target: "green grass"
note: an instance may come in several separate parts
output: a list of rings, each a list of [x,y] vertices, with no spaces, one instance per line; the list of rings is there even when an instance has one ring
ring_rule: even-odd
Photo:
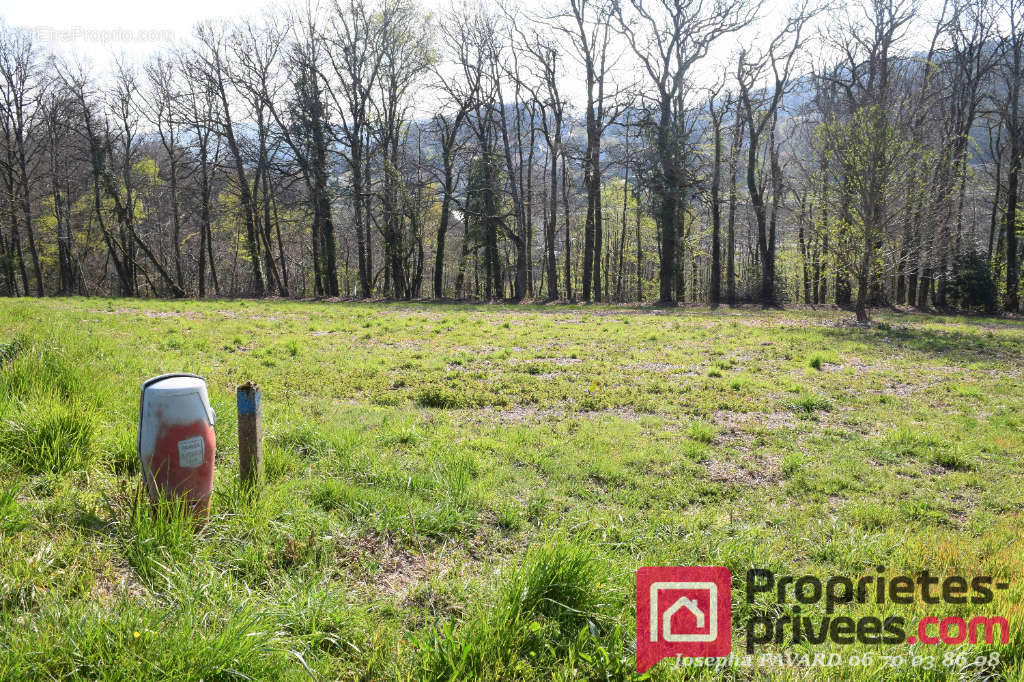
[[[1023,554],[1024,466],[1024,324],[1018,321],[879,313],[874,327],[844,326],[845,314],[827,311],[661,310],[608,307],[137,301],[96,299],[7,300],[0,307],[0,679],[630,679],[634,677],[635,569],[644,565],[724,565],[734,572],[733,651],[742,652],[746,621],[761,608],[783,608],[741,600],[746,570],[754,565],[793,575],[874,575],[879,564],[890,574],[994,575],[1012,583],[985,611],[1009,616],[1014,636],[996,669],[859,669],[739,668],[716,675],[734,679],[1021,679],[1024,674]],[[205,375],[217,415],[217,479],[209,520],[198,525],[169,500],[155,506],[140,497],[135,441],[139,383],[173,369]],[[266,484],[254,492],[238,484],[234,388],[248,379],[260,383],[264,402]],[[842,606],[843,615],[967,615],[969,606]],[[855,647],[842,653],[939,655],[949,647]],[[668,662],[651,670],[655,680],[701,677]],[[785,649],[766,644],[758,652],[824,652],[825,646]]]
[[[28,473],[49,473],[59,474],[89,468],[96,456],[94,445],[95,426],[91,412],[87,408],[42,399],[12,407],[0,424],[0,460],[12,467]]]

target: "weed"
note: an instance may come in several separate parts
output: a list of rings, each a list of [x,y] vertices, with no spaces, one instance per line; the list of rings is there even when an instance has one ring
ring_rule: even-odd
[[[781,458],[780,468],[782,473],[785,478],[792,478],[800,472],[806,465],[806,458],[803,454],[797,453],[788,453]]]
[[[931,457],[931,461],[937,465],[949,470],[962,471],[969,471],[975,469],[974,461],[962,451],[959,447],[952,446],[950,447],[936,450]]]
[[[689,423],[686,430],[686,435],[690,438],[700,443],[709,444],[713,442],[719,431],[717,426],[709,422],[702,420],[697,420]]]
[[[798,395],[791,400],[789,404],[791,410],[799,414],[807,416],[813,415],[817,411],[829,411],[831,408],[831,403],[827,398],[805,391],[801,390]]]

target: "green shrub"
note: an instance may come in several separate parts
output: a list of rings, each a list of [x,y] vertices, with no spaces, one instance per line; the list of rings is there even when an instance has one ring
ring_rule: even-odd
[[[992,274],[990,263],[984,254],[977,252],[970,252],[956,257],[952,270],[953,275],[947,285],[947,298],[952,305],[966,309],[982,309],[989,314],[997,309],[998,290]]]

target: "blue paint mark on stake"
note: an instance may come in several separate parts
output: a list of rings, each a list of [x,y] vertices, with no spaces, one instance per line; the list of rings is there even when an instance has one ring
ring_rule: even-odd
[[[240,389],[236,392],[237,400],[237,410],[239,415],[252,415],[256,414],[257,408],[261,401],[261,395],[259,391],[247,391]]]

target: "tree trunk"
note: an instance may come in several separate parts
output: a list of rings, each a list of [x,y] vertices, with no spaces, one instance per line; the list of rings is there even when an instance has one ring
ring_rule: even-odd
[[[720,303],[721,295],[721,268],[720,251],[721,215],[720,190],[722,141],[721,136],[721,118],[715,119],[713,115],[714,154],[711,187],[711,215],[712,221],[711,266],[709,289],[709,301],[712,306],[716,306]]]

